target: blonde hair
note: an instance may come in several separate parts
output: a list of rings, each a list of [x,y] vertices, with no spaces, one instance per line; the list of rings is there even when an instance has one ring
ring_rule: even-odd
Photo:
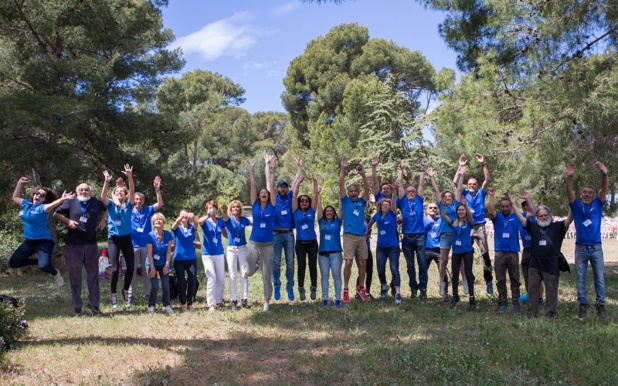
[[[232,216],[232,211],[231,213],[232,206],[237,205],[241,208],[240,209],[239,216],[242,216],[243,212],[243,208],[242,203],[238,200],[234,200],[230,202],[227,212],[228,212],[228,216]]]
[[[151,220],[151,224],[154,229],[155,223],[155,221],[158,219],[162,219],[165,224],[165,222],[166,220],[164,215],[162,213],[158,212],[154,214],[153,213]]]

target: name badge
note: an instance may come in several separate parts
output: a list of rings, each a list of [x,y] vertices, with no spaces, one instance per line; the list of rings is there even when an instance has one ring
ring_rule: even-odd
[[[242,240],[238,237],[235,237],[234,240],[235,243],[240,243],[241,241]]]
[[[381,232],[380,230],[380,235],[385,235],[386,233],[385,229],[384,231],[383,229]]]
[[[121,220],[115,220],[114,223],[116,226],[121,226],[122,222]]]
[[[264,223],[260,223],[260,228],[266,228],[266,224]]]
[[[287,215],[288,214],[287,210],[283,210],[279,213],[281,213],[281,215]]]
[[[436,232],[432,232],[431,231],[430,236],[433,238],[437,237],[437,233]]]
[[[87,223],[88,219],[87,217],[83,216],[82,215],[79,219],[79,221],[83,223]]]
[[[303,230],[304,230],[308,229],[308,225],[304,224],[301,226],[302,231]]]
[[[154,260],[159,260],[160,258],[161,257],[157,254],[156,253],[153,257]]]
[[[474,209],[470,209],[470,211],[473,215],[475,212],[475,210]]]
[[[456,246],[461,246],[462,245],[460,240],[456,240],[455,243]]]
[[[215,237],[214,236],[212,240],[214,244],[217,244],[218,243],[218,239]]]
[[[24,214],[23,210],[20,210],[18,215],[21,216]]]
[[[410,211],[409,214],[411,216],[415,216],[416,214],[416,212],[414,211]]]
[[[587,227],[592,224],[592,221],[589,219],[588,219],[582,224],[586,227]]]
[[[542,246],[546,246],[547,244],[546,240],[539,240],[539,245]]]
[[[142,227],[136,229],[138,233],[142,233],[144,232],[144,228]]]
[[[331,240],[331,235],[325,235],[325,240]]]
[[[358,214],[360,214],[358,210],[354,210],[353,213],[353,215],[358,216],[360,215]]]
[[[510,238],[510,234],[508,233],[503,233],[503,238]]]

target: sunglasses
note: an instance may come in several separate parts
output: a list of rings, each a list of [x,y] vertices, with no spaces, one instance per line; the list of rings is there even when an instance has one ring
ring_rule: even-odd
[[[305,202],[303,203],[307,203],[310,201],[306,199],[301,199],[300,202],[302,203]]]
[[[435,207],[428,207],[429,210],[435,210],[433,209],[437,210],[439,208]]]
[[[36,192],[35,191],[34,196],[45,197],[46,197],[46,193],[44,191],[43,193],[39,192]]]

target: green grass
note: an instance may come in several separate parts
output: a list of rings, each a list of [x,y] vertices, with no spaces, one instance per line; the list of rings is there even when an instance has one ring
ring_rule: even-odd
[[[29,335],[7,354],[10,365],[0,373],[0,384],[275,384],[507,384],[515,385],[548,384],[618,384],[618,327],[616,321],[618,290],[618,265],[606,266],[607,309],[608,318],[601,322],[592,310],[586,319],[578,320],[574,274],[561,276],[558,318],[551,320],[542,317],[531,319],[511,314],[495,315],[495,298],[485,294],[484,286],[477,288],[478,310],[467,313],[467,300],[465,296],[453,312],[438,296],[436,266],[430,268],[429,300],[409,299],[410,289],[403,286],[404,302],[397,308],[392,298],[362,303],[356,299],[339,309],[321,307],[319,284],[317,302],[272,301],[269,313],[261,312],[261,278],[259,272],[249,280],[252,309],[235,312],[228,310],[211,314],[206,311],[204,274],[199,259],[201,284],[197,311],[168,316],[159,310],[154,316],[146,314],[147,305],[139,295],[136,305],[129,310],[112,311],[109,305],[109,281],[101,281],[103,317],[70,317],[71,304],[68,286],[58,289],[50,277],[34,270],[14,271],[0,278],[0,292],[22,297],[26,303],[26,317],[30,324]],[[588,276],[588,295],[593,299],[592,275]],[[377,295],[379,285],[375,274],[371,292]],[[475,276],[483,278],[479,266],[475,261]],[[405,265],[402,257],[400,270],[406,282]],[[138,281],[138,296],[143,290]]]

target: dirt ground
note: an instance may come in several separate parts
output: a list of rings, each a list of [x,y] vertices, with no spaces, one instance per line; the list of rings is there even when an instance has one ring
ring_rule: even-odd
[[[602,239],[604,258],[606,265],[618,265],[618,239],[614,238],[609,239]],[[565,239],[562,246],[562,251],[565,256],[570,263],[574,262],[575,239]]]

